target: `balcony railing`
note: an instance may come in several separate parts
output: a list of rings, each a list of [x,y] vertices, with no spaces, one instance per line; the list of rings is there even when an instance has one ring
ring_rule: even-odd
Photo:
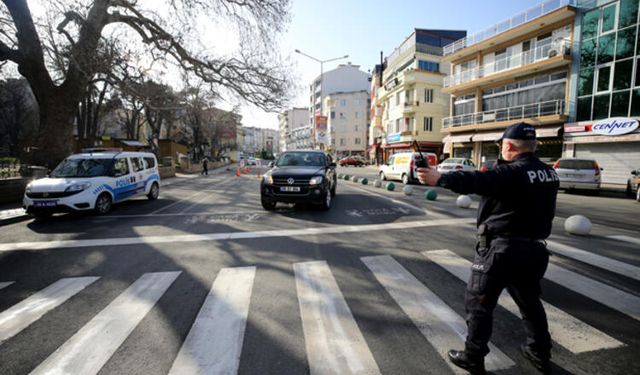
[[[475,33],[448,45],[443,48],[443,53],[445,56],[456,52],[462,49],[466,48],[490,38],[499,34],[543,16],[556,10],[566,6],[575,6],[577,0],[549,0],[540,4],[510,18],[504,21],[497,23],[486,29],[480,32]]]
[[[557,115],[561,115],[565,114],[565,101],[560,99],[543,102],[493,110],[461,115],[451,117],[447,117],[442,120],[442,129],[471,125],[477,125],[505,121],[509,121],[530,118],[538,118],[544,116]]]
[[[532,50],[526,51],[519,54],[497,59],[494,62],[488,63],[472,69],[464,71],[454,75],[445,77],[443,85],[447,87],[458,85],[484,77],[511,69],[520,67],[560,55],[570,55],[570,48],[571,44],[569,40],[563,39],[552,43],[538,47]]]

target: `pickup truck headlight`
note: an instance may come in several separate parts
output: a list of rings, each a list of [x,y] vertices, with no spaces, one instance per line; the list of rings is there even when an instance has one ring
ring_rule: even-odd
[[[316,177],[312,177],[309,182],[310,185],[317,185],[323,182],[323,177],[321,176],[314,176]]]
[[[73,184],[66,188],[65,191],[66,192],[79,192],[85,190],[91,186],[91,183],[76,183],[78,184]]]
[[[271,174],[267,174],[263,175],[263,180],[265,184],[272,185],[273,183],[273,179]]]

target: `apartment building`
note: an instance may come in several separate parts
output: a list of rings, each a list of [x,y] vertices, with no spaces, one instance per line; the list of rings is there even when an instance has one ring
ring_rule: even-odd
[[[293,108],[282,112],[278,115],[279,123],[279,132],[280,136],[279,140],[280,150],[282,152],[290,150],[309,149],[313,147],[313,144],[311,136],[312,132],[312,124],[309,124],[309,113],[307,108]]]
[[[245,154],[250,155],[260,154],[263,150],[272,155],[274,152],[278,152],[279,139],[278,131],[274,129],[257,127],[243,127],[243,150]]]
[[[448,135],[443,139],[445,153],[453,156],[470,158],[477,163],[498,159],[499,148],[495,141],[499,139],[506,127],[516,122],[525,121],[534,125],[537,129],[539,155],[543,160],[550,161],[559,158],[562,153],[562,128],[568,117],[567,103],[570,95],[570,80],[574,39],[573,29],[576,10],[573,0],[549,0],[479,32],[470,35],[444,47],[443,61],[451,64],[451,72],[444,80],[444,92],[451,94],[449,115],[442,120],[442,131]]]
[[[442,61],[443,47],[466,35],[466,31],[415,29],[411,35],[385,59],[382,65],[382,79],[372,77],[378,84],[375,98],[372,102],[374,142],[371,146],[373,154],[379,153],[378,149],[382,149],[382,156],[385,161],[394,153],[410,150],[413,140],[417,141],[422,151],[441,153],[443,136],[440,131],[443,118],[449,115],[449,95],[442,92],[443,78],[449,73],[449,64]]]
[[[340,92],[331,94],[326,96],[323,107],[323,116],[326,116],[328,121],[328,129],[330,137],[330,151],[340,158],[345,156],[354,155],[364,156],[367,148],[367,136],[369,121],[369,94],[368,89],[354,92]]]
[[[574,33],[580,43],[572,69],[572,80],[571,103],[575,103],[570,110],[570,122],[565,125],[563,156],[591,158],[595,159],[602,168],[602,182],[607,183],[624,185],[631,170],[637,169],[640,164],[640,129],[637,124],[640,117],[640,50],[638,34],[639,0],[597,1],[578,1],[578,14],[576,18]]]

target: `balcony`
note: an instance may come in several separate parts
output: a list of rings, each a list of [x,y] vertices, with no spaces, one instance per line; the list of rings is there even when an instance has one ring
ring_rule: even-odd
[[[443,82],[444,92],[449,93],[460,91],[490,83],[500,80],[512,78],[531,72],[543,69],[550,69],[571,63],[571,44],[569,40],[562,40],[546,45],[540,46],[532,50],[526,51],[516,55],[506,57],[454,75],[445,77]]]
[[[480,128],[485,129],[498,128],[505,127],[514,121],[529,119],[536,119],[532,122],[542,124],[566,120],[564,100],[553,100],[544,102],[499,109],[462,115],[447,117],[442,120],[442,131],[448,132],[468,130]]]
[[[419,106],[419,101],[405,101],[403,104],[403,113],[413,113]]]
[[[510,30],[526,24],[564,7],[569,6],[576,7],[576,0],[549,0],[540,4],[510,18],[504,21],[497,23],[486,29],[480,32],[475,33],[448,45],[443,48],[443,52],[444,56],[453,54],[461,50],[477,44]]]

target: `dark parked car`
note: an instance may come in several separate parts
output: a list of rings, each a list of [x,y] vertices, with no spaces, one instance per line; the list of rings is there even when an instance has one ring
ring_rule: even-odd
[[[630,177],[628,178],[626,190],[627,194],[631,197],[635,197],[635,199],[640,203],[640,168],[630,172]]]
[[[330,209],[332,199],[335,195],[337,180],[335,171],[336,167],[330,156],[321,151],[290,151],[282,154],[275,162],[270,170],[264,174],[261,184],[261,202],[264,209],[273,210],[278,202],[291,203],[311,203],[319,205],[324,209]]]

